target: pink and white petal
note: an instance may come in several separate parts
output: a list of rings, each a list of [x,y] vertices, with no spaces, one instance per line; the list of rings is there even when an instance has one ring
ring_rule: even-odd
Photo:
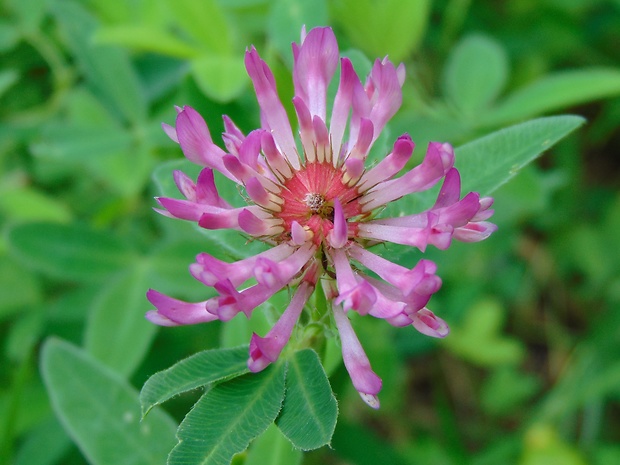
[[[205,306],[206,302],[190,303],[172,298],[152,289],[147,292],[147,300],[156,307],[156,311],[147,312],[147,318],[154,323],[168,326],[189,325],[213,321],[218,318],[206,311]]]
[[[450,331],[446,322],[442,319],[436,316],[433,312],[426,308],[423,308],[410,315],[412,321],[412,325],[421,333],[431,337],[442,338],[448,335]]]
[[[213,143],[207,126],[203,118],[191,107],[185,106],[181,112],[177,115],[176,124],[176,131],[179,142],[186,157],[191,161],[200,165],[209,167],[219,171],[226,176],[234,180],[224,165],[222,159],[225,154],[223,150]]]
[[[382,380],[373,372],[369,361],[352,327],[351,323],[343,310],[336,305],[333,305],[333,314],[339,333],[341,341],[343,361],[355,388],[363,399],[371,408],[378,409],[380,405],[377,395],[380,391],[382,387]]]
[[[288,341],[305,305],[313,291],[314,287],[307,282],[301,283],[289,305],[277,322],[264,338],[259,336],[254,333],[251,340],[249,349],[250,355],[248,362],[248,368],[253,372],[257,372],[262,370],[269,364],[277,360]]]
[[[245,54],[245,63],[247,71],[253,83],[258,102],[261,109],[261,118],[265,123],[262,127],[270,129],[277,145],[289,163],[296,169],[300,169],[300,162],[288,117],[277,93],[275,80],[271,71],[267,65],[260,57],[255,48],[251,47]]]
[[[339,59],[338,45],[334,34],[330,27],[314,28],[307,34],[300,47],[295,62],[293,73],[293,79],[295,87],[295,95],[302,98],[309,110],[312,117],[317,116],[325,122],[326,116],[326,98],[327,88],[335,72]]]

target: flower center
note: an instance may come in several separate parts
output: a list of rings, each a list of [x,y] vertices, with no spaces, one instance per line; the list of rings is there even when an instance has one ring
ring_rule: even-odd
[[[325,202],[325,198],[321,194],[317,193],[306,193],[304,200],[309,209],[315,212],[320,212]]]
[[[338,198],[343,208],[346,218],[352,218],[360,213],[360,206],[356,199],[359,195],[355,186],[350,187],[342,182],[343,173],[341,168],[334,167],[331,163],[321,162],[308,163],[293,175],[285,184],[280,194],[283,201],[282,210],[274,215],[284,221],[285,232],[290,232],[292,222],[296,221],[302,226],[313,232],[315,243],[319,244],[326,236],[333,227],[333,205],[334,199]]]

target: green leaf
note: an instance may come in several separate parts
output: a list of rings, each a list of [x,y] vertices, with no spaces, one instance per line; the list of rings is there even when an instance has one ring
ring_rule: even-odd
[[[563,115],[536,119],[498,131],[457,148],[455,152],[456,160],[455,165],[459,170],[461,175],[463,192],[476,191],[486,196],[517,174],[519,170],[539,156],[539,155],[585,122],[582,117],[570,115]]]
[[[525,354],[523,343],[516,339],[504,336],[501,332],[504,321],[503,310],[498,302],[491,300],[478,302],[467,311],[466,317],[461,326],[453,327],[449,336],[440,342],[455,354],[478,365],[483,366],[513,365],[521,361]]]
[[[124,375],[129,376],[142,360],[148,350],[158,327],[145,319],[145,312],[152,308],[145,296],[148,286],[147,271],[144,266],[136,266],[116,276],[113,280],[108,281],[97,296],[93,300],[85,331],[84,342],[85,349],[92,355],[107,366]]]
[[[251,444],[246,458],[243,465],[300,465],[303,458],[303,454],[301,450],[295,449],[287,439],[273,423],[265,432]]]
[[[160,409],[141,422],[137,392],[125,381],[77,347],[58,339],[48,339],[42,348],[41,371],[55,412],[66,430],[77,444],[89,463],[96,465],[162,465],[174,441],[175,422]]]
[[[0,211],[6,214],[9,218],[20,221],[51,221],[66,222],[70,220],[72,215],[69,208],[59,200],[43,193],[30,186],[24,186],[16,187],[12,186],[7,189],[0,188]]]
[[[486,36],[475,34],[462,39],[453,49],[447,61],[443,74],[444,94],[452,102],[465,114],[473,117],[486,107],[494,100],[504,87],[508,73],[508,62],[505,52],[500,44],[491,38]]]
[[[36,30],[39,26],[46,13],[47,7],[47,0],[9,0],[7,3],[9,4],[11,9],[15,14],[19,21],[20,29],[26,32],[30,33]]]
[[[483,123],[496,126],[561,109],[598,99],[620,95],[620,69],[593,68],[567,71],[550,74],[516,91],[509,96],[495,108],[490,110],[484,115]]]
[[[86,164],[91,163],[92,159],[117,152],[124,152],[128,153],[133,141],[130,133],[117,127],[101,127],[101,125],[93,127],[52,123],[43,128],[40,141],[31,144],[31,151],[37,156],[56,159],[64,162]]]
[[[109,100],[124,118],[133,123],[145,121],[147,116],[147,103],[137,75],[134,70],[127,54],[119,48],[94,44],[92,40],[92,34],[99,26],[98,21],[76,2],[71,0],[53,0],[52,5],[52,10],[64,36],[68,47],[76,57],[90,83],[106,96],[106,100]]]
[[[216,294],[216,292],[199,281],[192,279],[188,269],[189,264],[195,261],[196,255],[204,250],[204,243],[197,233],[194,240],[184,239],[162,244],[148,256],[149,287],[156,289],[164,293],[173,293],[177,296],[193,300],[204,300]]]
[[[15,455],[14,465],[53,465],[58,464],[65,455],[71,446],[71,440],[56,418],[52,416],[46,421],[38,425],[29,431],[25,437],[20,441],[20,445]]]
[[[194,58],[200,54],[200,51],[165,31],[149,25],[124,24],[122,25],[108,26],[100,28],[94,36],[95,43],[100,44],[113,44],[128,47],[136,51],[157,53],[183,59],[189,59]]]
[[[330,5],[333,9],[332,17],[336,18],[342,28],[346,31],[352,42],[374,60],[374,58],[388,55],[393,62],[397,62],[403,59],[417,48],[425,32],[430,12],[430,0],[391,0],[383,1],[379,8],[374,0],[338,0]]]
[[[174,16],[180,26],[196,40],[202,49],[222,55],[230,54],[233,50],[232,38],[227,19],[217,0],[168,0],[170,11]]]
[[[295,42],[299,43],[301,30],[302,26],[305,25],[308,32],[314,27],[323,26],[328,23],[328,15],[327,6],[325,0],[320,0],[311,2],[300,0],[277,0],[272,3],[268,19],[269,23],[267,30],[270,39],[278,50],[285,61],[292,67],[293,59],[291,52],[291,43]]]
[[[19,78],[19,75],[17,71],[12,69],[8,69],[0,72],[0,97],[17,82]],[[2,41],[1,32],[0,33],[0,41]]]
[[[7,256],[0,256],[0,320],[7,314],[20,310],[27,306],[33,305],[40,303],[42,295],[41,287],[36,277],[32,272],[28,271]]]
[[[143,415],[147,414],[153,407],[181,393],[203,386],[241,375],[247,372],[248,346],[229,349],[222,349],[208,350],[197,353],[177,363],[171,367],[155,374],[148,379],[141,390],[140,399]]]
[[[125,268],[131,263],[134,257],[132,252],[128,245],[110,233],[96,230],[78,224],[68,225],[49,223],[28,223],[14,226],[8,230],[7,238],[11,252],[26,265],[55,277],[82,282],[96,281],[101,280],[113,273]]]
[[[0,52],[5,52],[11,50],[19,42],[20,38],[20,30],[8,21],[0,20]],[[8,73],[13,70],[9,70],[4,73]]]
[[[233,455],[246,449],[250,441],[265,431],[274,420],[281,408],[285,385],[285,364],[276,364],[259,373],[250,373],[214,387],[201,398],[182,422],[177,433],[180,442],[171,452],[168,459],[168,465],[226,465],[231,462]]]
[[[337,402],[332,392],[328,379],[316,353],[310,349],[306,349],[295,353],[288,361],[288,369],[286,383],[286,393],[282,409],[276,423],[284,435],[298,448],[304,450],[310,450],[318,448],[330,442],[335,428],[338,414]]]
[[[248,79],[243,60],[241,56],[210,55],[205,55],[192,61],[191,66],[192,75],[195,79],[198,86],[203,93],[215,101],[225,103],[235,99],[245,89]]]

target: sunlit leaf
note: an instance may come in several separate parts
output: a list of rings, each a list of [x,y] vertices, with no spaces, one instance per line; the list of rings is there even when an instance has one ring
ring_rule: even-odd
[[[191,66],[192,74],[195,79],[198,86],[206,95],[215,101],[220,102],[227,102],[236,98],[246,87],[248,80],[241,54],[233,56],[221,55],[206,55],[192,61]]]
[[[430,11],[430,0],[390,0],[382,2],[380,9],[373,0],[339,0],[330,4],[335,14],[333,15],[351,39],[353,43],[367,53],[371,57],[382,57],[388,55],[393,62],[398,62],[403,59],[417,47],[425,32]]]
[[[225,55],[234,51],[232,45],[232,38],[227,19],[218,1],[214,0],[168,0],[170,11],[174,16],[180,26],[196,40],[201,48],[214,53]]]
[[[121,25],[109,26],[100,28],[94,36],[95,43],[106,44],[114,44],[124,46],[134,50],[157,53],[174,57],[187,59],[196,57],[200,54],[200,50],[189,45],[185,42],[173,36],[166,31],[157,29],[151,26],[125,24]]]
[[[491,38],[483,35],[470,35],[456,44],[447,60],[443,73],[444,90],[446,97],[468,116],[474,117],[494,100],[501,91],[508,76],[508,62],[506,54],[501,45]]]
[[[503,310],[497,301],[489,300],[478,302],[469,309],[461,326],[452,326],[450,335],[442,340],[442,344],[455,354],[471,362],[481,366],[493,366],[515,364],[522,360],[525,355],[525,349],[521,341],[501,334],[504,321]]]

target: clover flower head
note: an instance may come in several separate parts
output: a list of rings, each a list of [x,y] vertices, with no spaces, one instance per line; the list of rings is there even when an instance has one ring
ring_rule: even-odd
[[[454,166],[454,151],[448,143],[430,142],[422,163],[398,176],[411,158],[415,145],[407,133],[397,138],[389,154],[373,167],[366,163],[367,155],[389,120],[401,106],[404,65],[395,66],[388,59],[376,60],[363,84],[347,58],[340,58],[336,38],[330,28],[316,28],[302,35],[301,44],[293,44],[295,96],[292,101],[297,117],[297,138],[277,93],[274,75],[253,46],[245,53],[245,65],[254,87],[261,112],[261,127],[246,135],[225,115],[223,139],[226,151],[214,144],[204,119],[189,106],[178,109],[175,127],[163,125],[165,132],[180,145],[186,158],[204,167],[195,182],[181,172],[174,172],[175,183],[186,199],[158,198],[164,215],[196,222],[202,229],[232,229],[273,246],[264,252],[230,264],[202,252],[190,267],[191,275],[217,292],[217,296],[199,303],[187,303],[150,290],[146,296],[157,309],[148,313],[146,318],[159,325],[170,326],[229,320],[241,312],[249,317],[254,309],[286,286],[294,290],[290,304],[266,336],[253,335],[250,342],[248,366],[251,371],[260,371],[278,358],[289,339],[308,300],[318,286],[330,303],[332,319],[339,333],[344,363],[359,394],[371,407],[378,408],[381,380],[373,371],[346,313],[352,311],[382,319],[395,326],[412,326],[425,335],[442,338],[450,332],[446,323],[425,306],[441,285],[434,263],[422,258],[412,270],[386,260],[368,248],[386,242],[412,246],[423,252],[429,244],[445,250],[454,239],[467,242],[485,240],[497,227],[486,221],[492,214],[492,200],[471,192],[461,198],[460,176]],[[427,189],[444,180],[435,204],[425,212],[393,218],[382,218],[377,214],[386,204]],[[214,179],[215,170],[242,187],[249,200],[245,207],[235,208],[219,195]],[[327,89],[340,63],[340,79],[328,119]]]

